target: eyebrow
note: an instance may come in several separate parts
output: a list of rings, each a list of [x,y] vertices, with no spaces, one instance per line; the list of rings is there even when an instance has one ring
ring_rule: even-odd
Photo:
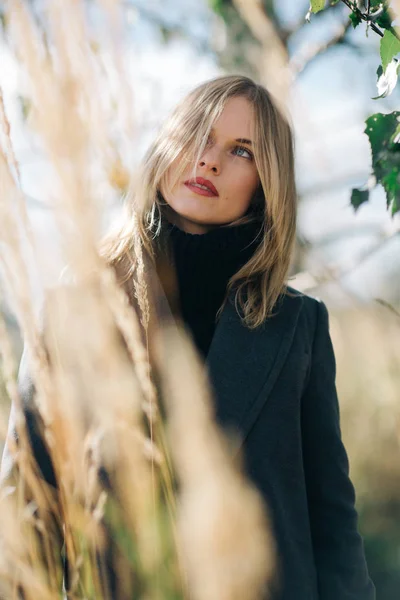
[[[246,138],[236,138],[235,141],[242,144],[246,144],[251,146],[252,145],[252,141]],[[212,127],[210,133],[213,134],[215,133],[214,127]]]
[[[252,141],[248,139],[244,138],[237,138],[235,141],[243,144],[252,145]]]

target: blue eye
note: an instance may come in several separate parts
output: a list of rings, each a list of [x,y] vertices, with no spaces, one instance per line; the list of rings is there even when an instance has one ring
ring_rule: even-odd
[[[243,157],[249,160],[253,160],[253,156],[251,152],[246,148],[242,146],[237,146],[234,148],[234,152],[235,152],[237,156]],[[242,152],[247,153],[248,156],[245,156]]]

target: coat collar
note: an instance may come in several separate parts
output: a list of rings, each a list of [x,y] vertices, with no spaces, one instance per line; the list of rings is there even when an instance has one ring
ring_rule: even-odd
[[[255,422],[261,409],[266,403],[289,352],[294,336],[300,312],[303,305],[303,295],[289,287],[290,296],[284,295],[275,306],[272,316],[259,328],[251,330],[244,325],[234,306],[234,293],[225,305],[215,330],[206,362],[206,368],[212,389],[217,420],[223,426],[240,432],[237,449],[241,445]],[[153,316],[150,320],[151,330],[158,331],[161,322],[173,326],[174,320],[167,299],[157,276],[153,274],[150,280],[152,297],[155,309]],[[154,356],[160,356],[159,350]]]
[[[217,419],[222,426],[239,430],[240,436],[239,446],[244,441],[269,395],[284,364],[292,343],[299,315],[303,302],[303,297],[298,293],[294,296],[284,296],[276,306],[273,316],[267,320],[265,324],[254,330],[250,330],[243,324],[232,302],[226,303],[215,331],[206,362],[206,366],[214,394]],[[289,288],[290,292],[296,292]]]

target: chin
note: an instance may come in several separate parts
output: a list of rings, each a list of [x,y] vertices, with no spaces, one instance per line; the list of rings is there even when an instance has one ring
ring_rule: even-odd
[[[173,206],[170,203],[170,207],[175,215],[179,218],[186,219],[191,221],[200,225],[210,225],[215,224],[215,210],[203,210],[206,208],[203,202],[203,206],[199,207],[197,206],[193,206],[194,202],[189,202],[186,200],[183,202],[175,202]]]
[[[215,219],[207,218],[203,215],[199,215],[199,212],[187,211],[178,211],[173,208],[169,216],[170,220],[174,223],[181,229],[189,233],[204,233],[220,224],[215,223]]]

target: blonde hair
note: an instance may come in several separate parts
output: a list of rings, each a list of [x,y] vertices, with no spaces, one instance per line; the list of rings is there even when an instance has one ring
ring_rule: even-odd
[[[242,310],[244,323],[250,328],[259,327],[273,312],[273,308],[279,297],[287,292],[286,283],[295,238],[296,218],[296,190],[295,185],[293,136],[287,119],[278,108],[267,90],[245,76],[229,75],[216,78],[199,85],[180,102],[166,122],[145,156],[135,188],[129,191],[126,198],[126,216],[122,226],[103,240],[101,252],[107,263],[116,269],[120,281],[126,288],[131,297],[134,292],[137,257],[138,238],[146,254],[154,261],[155,257],[155,242],[162,238],[165,221],[165,205],[160,190],[170,166],[177,158],[177,180],[191,163],[194,169],[205,148],[212,127],[229,99],[235,97],[244,97],[252,104],[254,112],[254,130],[253,135],[254,157],[260,180],[259,188],[246,215],[228,226],[236,225],[258,219],[262,233],[260,241],[251,259],[229,280],[226,297],[217,314],[220,314],[230,292],[235,289],[235,307]]]

